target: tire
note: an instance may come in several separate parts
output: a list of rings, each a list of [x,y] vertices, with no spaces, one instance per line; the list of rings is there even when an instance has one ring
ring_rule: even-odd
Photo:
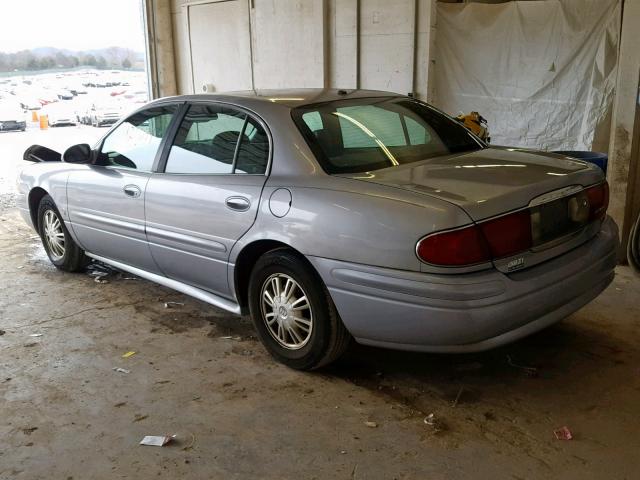
[[[38,230],[45,250],[50,260],[54,265],[58,269],[69,272],[75,272],[83,270],[91,260],[84,253],[84,251],[75,243],[68,230],[53,200],[49,195],[45,195],[40,202],[38,209]],[[63,242],[56,242],[56,238]]]
[[[279,249],[267,253],[258,259],[251,274],[249,285],[249,306],[252,320],[262,343],[274,358],[285,365],[298,370],[312,370],[325,366],[339,358],[348,347],[351,337],[342,322],[327,289],[318,275],[307,263],[305,259],[285,249]],[[285,295],[290,300],[284,301]],[[282,294],[276,295],[278,289]]]

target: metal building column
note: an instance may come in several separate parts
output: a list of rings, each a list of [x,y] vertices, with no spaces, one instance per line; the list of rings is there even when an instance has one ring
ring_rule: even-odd
[[[151,98],[157,98],[177,94],[176,70],[174,53],[173,30],[171,16],[171,0],[143,0],[143,10],[145,25],[145,38],[147,54],[147,74]]]

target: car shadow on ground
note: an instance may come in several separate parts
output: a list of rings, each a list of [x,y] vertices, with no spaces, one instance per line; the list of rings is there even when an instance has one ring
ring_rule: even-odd
[[[416,415],[427,415],[435,407],[477,406],[485,409],[486,402],[503,407],[508,403],[497,399],[506,389],[526,400],[534,396],[536,389],[542,388],[560,391],[583,391],[589,384],[614,387],[640,359],[640,352],[632,339],[615,338],[609,328],[606,309],[601,306],[594,309],[587,307],[566,320],[512,344],[485,352],[473,354],[433,354],[397,351],[360,345],[353,342],[342,359],[312,374],[330,381],[342,380],[375,393],[388,401],[400,404],[414,411]],[[151,331],[179,334],[194,328],[209,328],[208,337],[243,340],[247,349],[260,349],[251,320],[246,316],[241,318],[170,290],[107,267],[107,291],[120,294],[126,291],[130,300],[140,300],[133,307],[137,313],[151,321]],[[31,255],[32,262],[39,267],[50,266],[39,245]],[[539,399],[536,408],[545,406],[547,399]],[[265,355],[260,355],[255,360],[265,362]],[[512,411],[515,405],[506,405]]]
[[[324,374],[339,378],[388,397],[423,414],[427,414],[435,403],[451,406],[468,405],[479,402],[486,396],[493,397],[508,387],[517,392],[541,387],[562,389],[568,391],[607,375],[607,371],[629,363],[639,355],[637,349],[629,344],[623,344],[588,326],[566,321],[555,325],[515,343],[485,352],[473,354],[435,354],[395,351],[354,344],[340,361],[324,370]],[[541,383],[527,382],[536,379]]]

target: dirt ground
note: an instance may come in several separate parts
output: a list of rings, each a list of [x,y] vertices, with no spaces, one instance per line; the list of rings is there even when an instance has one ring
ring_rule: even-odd
[[[256,340],[251,323],[149,282],[113,272],[103,284],[88,275],[61,273],[50,265],[36,235],[22,223],[7,193],[0,214],[0,479],[178,478],[183,479],[479,479],[636,479],[640,474],[640,280],[622,266],[613,285],[598,299],[562,323],[514,345],[483,354],[459,356],[412,354],[355,346],[332,368],[316,373],[300,373],[275,363]],[[162,448],[137,445],[144,435],[177,435],[173,442]],[[566,425],[574,435],[571,441],[556,440],[553,431]],[[184,306],[164,308],[168,301],[183,302]],[[127,359],[121,356],[127,351],[137,352]],[[131,373],[113,371],[117,366]]]

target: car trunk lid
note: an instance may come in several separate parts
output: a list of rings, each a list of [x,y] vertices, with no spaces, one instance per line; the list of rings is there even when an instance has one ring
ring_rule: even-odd
[[[584,162],[559,155],[515,149],[497,148],[489,148],[464,154],[445,156],[405,165],[369,172],[339,175],[346,177],[403,189],[445,200],[464,209],[475,222],[527,206],[531,200],[545,193],[573,185],[586,186],[602,180],[603,176],[600,170]]]
[[[512,148],[488,148],[468,153],[439,157],[419,162],[371,172],[343,175],[350,178],[384,185],[438,198],[454,204],[465,210],[472,220],[479,222],[521,209],[528,208],[531,214],[531,225],[534,244],[531,251],[493,262],[500,270],[510,271],[531,266],[550,257],[550,251],[555,256],[585,241],[596,233],[598,228],[587,228],[589,222],[575,209],[584,207],[584,188],[602,181],[604,177],[601,170],[584,162],[558,155]]]

